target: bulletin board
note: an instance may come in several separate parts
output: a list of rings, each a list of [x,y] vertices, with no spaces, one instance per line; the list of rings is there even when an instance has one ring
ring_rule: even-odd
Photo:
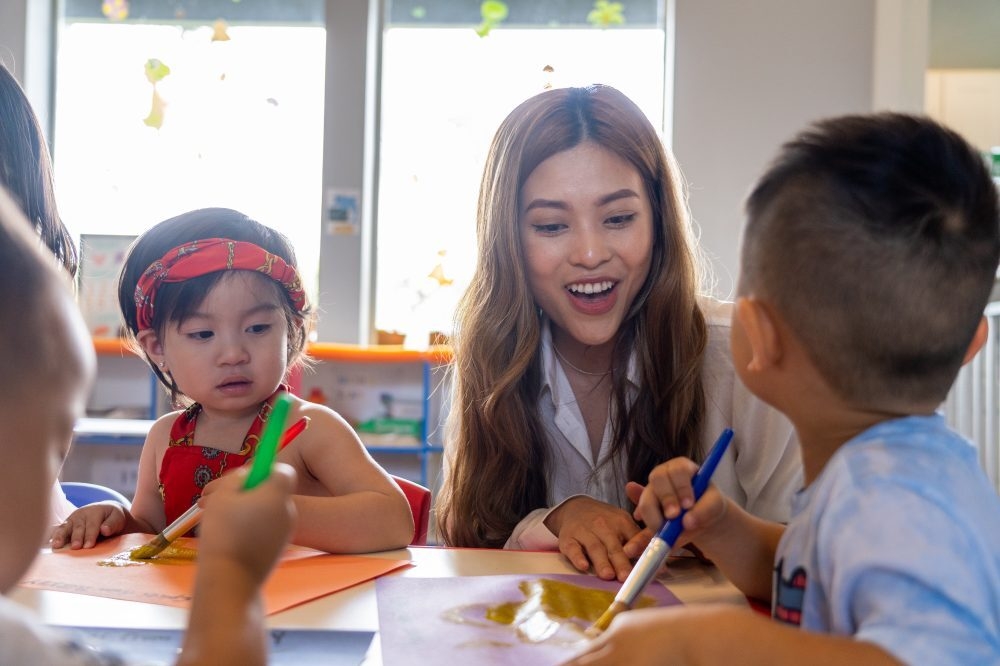
[[[80,244],[80,263],[78,301],[86,324],[93,337],[116,337],[120,334],[121,322],[117,291],[119,274],[128,249],[137,236],[131,235],[82,234]]]

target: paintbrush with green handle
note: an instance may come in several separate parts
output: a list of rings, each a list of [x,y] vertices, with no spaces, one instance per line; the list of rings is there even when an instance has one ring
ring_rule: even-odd
[[[281,434],[293,399],[285,392],[275,398],[244,485],[244,489],[249,490],[260,484],[269,476],[272,465],[278,450],[288,443],[306,427],[309,420],[305,417],[291,427],[283,438]],[[133,560],[151,559],[159,554],[175,540],[197,525],[201,518],[202,508],[196,503],[186,511],[149,542],[133,550],[129,557]]]

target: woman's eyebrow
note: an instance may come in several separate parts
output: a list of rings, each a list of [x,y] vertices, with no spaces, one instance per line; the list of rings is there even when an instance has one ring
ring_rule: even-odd
[[[629,188],[623,188],[603,196],[598,201],[598,205],[604,205],[620,199],[629,198],[637,198],[640,196],[635,191]]]
[[[567,204],[561,201],[537,198],[533,200],[524,208],[524,213],[537,208],[549,208],[561,210],[567,210],[568,208]]]

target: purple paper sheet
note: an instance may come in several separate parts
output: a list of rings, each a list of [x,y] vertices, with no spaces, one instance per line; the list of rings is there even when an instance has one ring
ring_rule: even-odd
[[[481,664],[523,666],[558,663],[580,650],[580,627],[588,624],[578,620],[571,626],[562,625],[554,635],[537,643],[520,638],[514,627],[485,619],[485,609],[509,602],[522,603],[526,597],[519,587],[523,581],[554,580],[616,593],[620,588],[620,582],[604,581],[592,576],[568,574],[524,574],[443,578],[383,577],[376,580],[380,640],[384,666],[437,666],[441,664]],[[645,590],[644,595],[653,598],[658,606],[680,604],[679,600],[661,584],[654,582]]]

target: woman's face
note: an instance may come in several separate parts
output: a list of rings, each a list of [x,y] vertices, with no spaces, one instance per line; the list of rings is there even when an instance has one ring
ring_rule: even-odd
[[[626,161],[595,143],[588,141],[546,159],[529,175],[521,191],[519,205],[519,231],[530,289],[537,305],[542,308],[552,321],[554,341],[564,348],[573,341],[586,346],[597,346],[613,341],[634,299],[644,283],[650,268],[653,240],[653,223],[651,206],[639,172]]]

